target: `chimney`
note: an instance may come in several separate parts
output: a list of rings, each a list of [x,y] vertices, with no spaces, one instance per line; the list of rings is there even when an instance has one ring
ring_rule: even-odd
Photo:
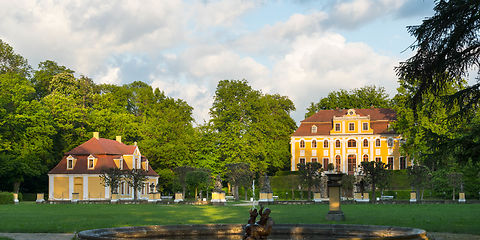
[[[122,143],[121,138],[121,136],[116,136],[116,140],[117,142]]]
[[[97,139],[98,141],[99,137],[99,132],[93,132],[93,137]]]

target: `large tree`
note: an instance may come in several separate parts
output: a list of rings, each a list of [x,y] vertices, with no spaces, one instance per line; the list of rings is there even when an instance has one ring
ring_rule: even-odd
[[[438,94],[453,83],[460,83],[472,71],[477,72],[477,81],[480,74],[480,2],[476,0],[437,0],[433,16],[425,19],[421,25],[408,27],[409,33],[415,37],[416,41],[411,45],[411,49],[415,51],[415,55],[400,64],[396,71],[399,77],[415,87],[415,92],[410,103],[414,105],[422,101],[423,97],[429,94]],[[452,99],[463,107],[468,108],[477,108],[480,101],[480,83],[477,83],[453,94]]]
[[[288,98],[277,95],[273,95],[263,94],[259,91],[252,89],[245,80],[240,81],[236,80],[224,80],[219,82],[216,91],[213,104],[210,110],[211,120],[207,126],[211,127],[211,131],[204,131],[214,135],[215,158],[220,164],[221,172],[226,164],[242,162],[248,164],[253,171],[260,172],[275,171],[284,167],[289,163],[289,136],[296,128],[294,120],[288,115],[295,109],[293,103]],[[208,155],[202,154],[202,156],[210,156]]]
[[[353,89],[349,91],[343,89],[336,91],[330,92],[327,97],[322,98],[316,103],[311,103],[307,110],[305,117],[306,118],[314,114],[320,110],[337,109],[364,108],[377,107],[382,108],[386,108],[391,107],[390,101],[388,95],[383,87],[369,86]]]

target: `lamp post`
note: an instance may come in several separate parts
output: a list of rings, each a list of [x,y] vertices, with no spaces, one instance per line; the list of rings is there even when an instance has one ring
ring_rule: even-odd
[[[344,221],[345,217],[343,211],[341,210],[340,203],[340,199],[341,181],[343,174],[344,173],[327,173],[328,181],[327,183],[329,195],[329,211],[326,216],[326,219],[330,221]]]

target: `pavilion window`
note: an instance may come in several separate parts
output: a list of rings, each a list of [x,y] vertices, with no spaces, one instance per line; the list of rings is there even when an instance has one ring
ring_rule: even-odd
[[[300,148],[305,148],[305,142],[306,141],[302,140],[300,142]]]
[[[323,148],[328,148],[329,145],[328,140],[324,140],[323,146],[325,147]]]
[[[317,144],[316,140],[313,140],[312,143],[312,148],[317,148]]]
[[[348,146],[349,148],[353,148],[356,147],[356,141],[354,139],[350,139],[349,141],[348,139]]]
[[[381,146],[381,142],[380,139],[376,139],[375,143],[376,147],[380,147]]]
[[[336,145],[335,143],[336,147],[336,148],[340,148],[341,147],[341,143],[340,140],[336,140]]]
[[[363,143],[363,147],[368,147],[369,144],[367,139],[364,139]]]

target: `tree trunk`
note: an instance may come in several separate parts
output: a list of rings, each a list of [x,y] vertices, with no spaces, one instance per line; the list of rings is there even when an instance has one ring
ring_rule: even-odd
[[[186,190],[186,185],[184,184],[183,183],[182,188],[183,197],[186,198],[186,194],[185,196]]]
[[[197,186],[195,189],[195,201],[199,200],[198,199],[197,194]]]
[[[296,199],[295,198],[294,193],[294,188],[291,189],[292,195],[292,200]]]
[[[373,180],[372,185],[372,202],[375,203],[376,203],[376,197],[375,190],[376,190],[375,186],[375,182]]]
[[[20,183],[21,185],[20,181],[15,181],[13,185],[13,189],[14,193],[18,193],[17,194],[19,193]]]
[[[455,200],[455,188],[453,188],[452,199],[454,202]]]
[[[245,201],[248,201],[248,188],[244,186],[243,189],[244,187]]]
[[[238,189],[239,188],[238,185],[234,185],[232,186],[234,195],[234,199],[237,201],[239,200],[239,196]]]
[[[134,195],[134,201],[137,201],[137,187],[134,187],[133,191]]]
[[[308,190],[308,199],[306,200],[311,200],[311,188],[309,185],[307,192]]]

